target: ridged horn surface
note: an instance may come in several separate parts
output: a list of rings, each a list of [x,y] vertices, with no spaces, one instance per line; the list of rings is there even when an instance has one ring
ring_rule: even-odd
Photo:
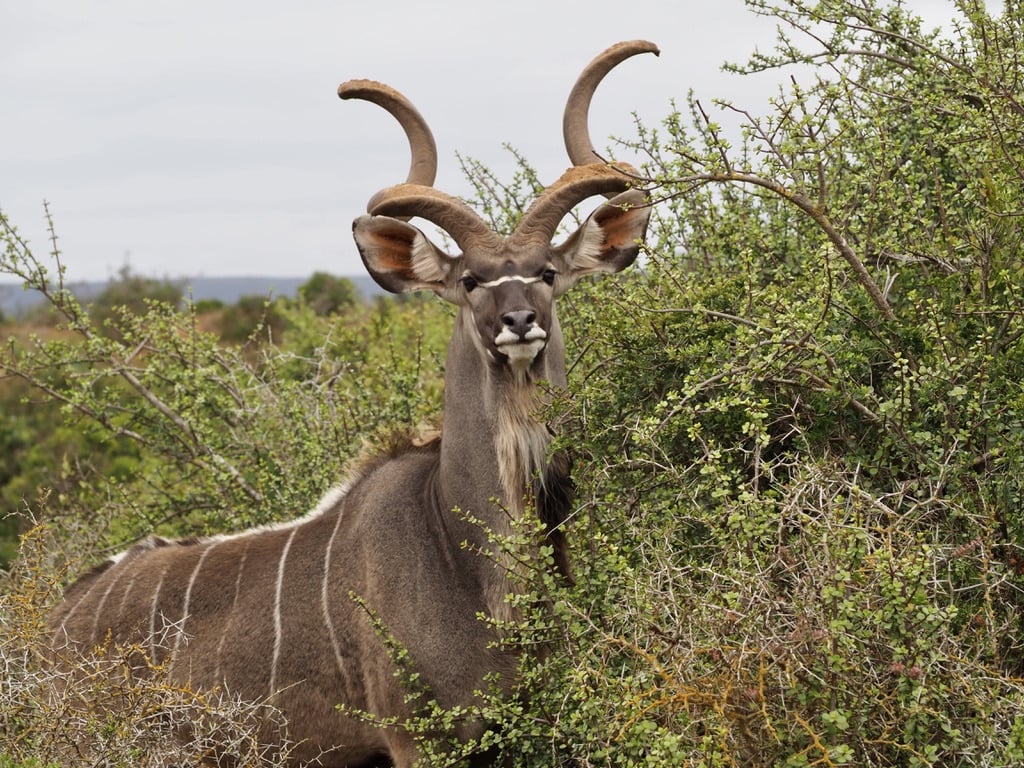
[[[632,177],[612,166],[604,163],[595,163],[588,165],[571,167],[539,196],[525,213],[513,236],[516,242],[549,243],[559,223],[570,210],[585,199],[597,195],[613,196],[630,188]]]
[[[424,118],[405,96],[396,90],[386,85],[372,80],[358,79],[342,83],[338,89],[338,96],[343,99],[358,99],[371,102],[385,109],[399,122],[405,133],[410,144],[411,161],[406,183],[419,184],[428,187],[432,186],[436,177],[437,163],[437,152],[435,140]]]
[[[524,216],[515,234],[516,239],[524,241],[549,241],[561,220],[575,206],[587,198],[598,194],[612,197],[630,188],[635,171],[623,163],[620,168],[609,165],[595,152],[589,135],[588,118],[591,101],[598,85],[613,68],[626,59],[641,53],[661,53],[655,43],[643,40],[622,41],[610,47],[596,57],[586,66],[570,92],[563,117],[563,134],[567,152],[573,165],[532,204]]]
[[[481,218],[463,202],[434,188],[433,184],[436,177],[437,157],[436,143],[425,120],[408,99],[390,86],[371,80],[350,80],[339,86],[338,93],[342,99],[361,99],[377,104],[394,116],[403,128],[409,141],[412,158],[406,183],[385,188],[372,195],[366,209],[372,215],[384,215],[406,220],[416,216],[428,220],[444,229],[464,251],[483,245],[492,245],[498,242]]]
[[[643,40],[634,40],[621,42],[608,48],[589,63],[578,78],[568,98],[563,118],[563,133],[566,149],[573,165],[580,166],[602,161],[595,151],[590,138],[588,121],[591,102],[597,87],[603,79],[613,68],[626,59],[638,54],[650,52],[660,56],[660,50],[654,43]]]
[[[372,215],[383,215],[398,218],[418,217],[428,220],[445,230],[465,253],[480,248],[495,249],[500,246],[501,241],[474,210],[461,200],[431,187],[406,183],[384,189],[372,197],[368,205],[368,212]]]

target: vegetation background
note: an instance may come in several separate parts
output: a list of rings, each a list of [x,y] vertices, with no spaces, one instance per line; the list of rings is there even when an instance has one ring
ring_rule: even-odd
[[[1024,303],[1024,3],[1008,0],[997,18],[973,0],[955,0],[946,32],[927,31],[898,4],[874,0],[748,0],[749,7],[780,22],[777,49],[733,66],[738,75],[776,67],[793,73],[765,116],[687,99],[659,126],[640,125],[616,150],[641,159],[657,204],[643,263],[626,278],[592,283],[563,298],[572,396],[556,401],[547,415],[574,456],[579,493],[571,533],[576,552],[577,586],[559,585],[540,567],[519,574],[529,589],[513,642],[548,643],[555,652],[523,664],[523,699],[490,699],[477,713],[439,711],[426,699],[409,728],[421,735],[432,765],[455,765],[474,752],[493,747],[518,766],[1013,766],[1024,760]],[[74,747],[99,766],[193,763],[217,740],[231,742],[244,765],[279,764],[251,742],[251,710],[161,681],[125,680],[117,712],[86,711],[58,695],[39,660],[44,613],[81,568],[151,532],[203,535],[292,517],[307,509],[377,435],[426,423],[438,410],[449,312],[431,300],[361,302],[341,280],[317,275],[299,300],[200,308],[128,272],[87,309],[63,289],[56,239],[48,260],[31,249],[5,217],[0,268],[46,294],[52,314],[5,325],[10,340],[0,357],[0,487],[7,568],[0,605],[0,766],[46,766]],[[511,180],[496,179],[478,161],[462,160],[483,212],[501,231],[539,187],[527,163]],[[445,723],[471,714],[495,724],[481,744],[447,745]],[[737,122],[743,138],[730,140],[712,113]],[[175,741],[174,722],[189,721],[190,742]],[[97,665],[118,663],[119,649],[107,649]],[[99,680],[83,669],[84,693]]]

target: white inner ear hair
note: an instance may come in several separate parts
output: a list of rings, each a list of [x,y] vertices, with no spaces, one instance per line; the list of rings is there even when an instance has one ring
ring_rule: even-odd
[[[413,272],[420,281],[431,283],[443,282],[450,271],[450,267],[447,257],[443,254],[421,233],[416,233],[411,248],[411,264]]]
[[[573,270],[581,272],[597,271],[606,269],[600,257],[604,254],[605,234],[600,224],[591,219],[586,222],[578,245],[573,254]]]

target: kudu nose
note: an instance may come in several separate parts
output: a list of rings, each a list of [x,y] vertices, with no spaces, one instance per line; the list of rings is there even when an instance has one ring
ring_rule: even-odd
[[[533,328],[536,318],[536,312],[528,309],[507,312],[502,315],[502,321],[505,328],[515,334],[521,339],[525,339],[527,332]]]

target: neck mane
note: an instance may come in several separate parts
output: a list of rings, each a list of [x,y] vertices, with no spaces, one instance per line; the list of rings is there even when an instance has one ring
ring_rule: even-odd
[[[546,482],[547,452],[551,434],[546,424],[538,420],[538,411],[543,405],[537,383],[517,375],[511,384],[503,388],[497,406],[494,441],[498,475],[504,501],[514,516],[519,517],[524,513],[524,503],[536,481],[542,484]]]
[[[558,320],[553,321],[548,343],[536,365],[526,370],[517,370],[506,364],[494,364],[473,341],[472,318],[460,311],[449,348],[446,367],[444,419],[440,466],[439,503],[443,513],[456,509],[482,523],[494,536],[512,535],[515,523],[533,506],[544,522],[556,551],[555,566],[567,574],[564,539],[555,527],[567,517],[572,497],[568,460],[563,454],[547,455],[552,434],[539,415],[547,399],[540,381],[564,387],[564,354]],[[491,603],[495,615],[503,614],[498,605]],[[494,546],[481,540],[477,541],[488,551]],[[503,604],[506,588],[496,601]],[[477,537],[487,534],[478,530]]]

